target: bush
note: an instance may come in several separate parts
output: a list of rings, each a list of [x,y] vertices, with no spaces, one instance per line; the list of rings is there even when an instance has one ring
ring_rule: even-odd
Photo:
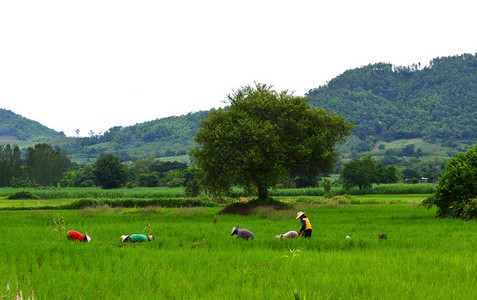
[[[461,213],[460,217],[465,220],[469,220],[475,217],[477,217],[477,198],[473,198],[472,200],[471,198],[463,208],[462,215]]]
[[[7,199],[39,199],[41,198],[37,195],[32,193],[33,192],[25,191],[21,191],[14,193],[8,196]]]
[[[196,199],[152,199],[148,200],[136,199],[122,199],[118,200],[102,199],[98,200],[92,199],[82,199],[69,204],[61,205],[60,209],[83,209],[89,207],[95,207],[102,206],[106,205],[110,207],[121,207],[125,208],[142,207],[150,207],[154,206],[161,207],[215,207],[219,206],[216,203],[208,201],[203,201]]]
[[[477,146],[469,147],[465,153],[460,153],[456,156],[452,157],[447,163],[440,179],[436,187],[436,193],[433,198],[426,200],[423,204],[429,207],[436,205],[438,209],[437,216],[442,217],[460,217],[468,220],[474,213],[475,199],[477,195]]]

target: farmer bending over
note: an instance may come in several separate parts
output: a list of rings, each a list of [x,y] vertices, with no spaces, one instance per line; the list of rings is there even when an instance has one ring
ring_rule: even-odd
[[[307,238],[311,237],[312,232],[312,228],[309,220],[305,215],[305,213],[300,211],[300,212],[297,213],[297,215],[296,219],[300,219],[301,221],[302,227],[300,230],[298,235],[301,235],[303,232],[303,237]]]
[[[68,240],[74,241],[89,242],[91,241],[91,238],[86,234],[84,235],[76,231],[68,231],[67,236]]]
[[[290,231],[284,234],[274,236],[279,239],[282,238],[296,238],[300,235],[295,231]]]
[[[122,242],[140,243],[149,241],[154,240],[154,237],[152,236],[147,236],[143,234],[134,234],[132,235],[122,235],[121,238]]]
[[[244,229],[239,229],[238,225],[237,227],[233,227],[232,232],[231,230],[231,235],[232,237],[235,233],[237,235],[236,239],[242,238],[246,240],[251,240],[255,237],[253,233],[248,230]]]

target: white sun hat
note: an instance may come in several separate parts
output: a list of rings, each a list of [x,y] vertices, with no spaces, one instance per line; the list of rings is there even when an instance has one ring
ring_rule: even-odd
[[[301,218],[299,217],[303,215],[306,213],[301,211],[297,213],[297,215],[296,219]]]
[[[85,236],[88,243],[89,241],[90,243],[91,239],[86,233]]]
[[[234,233],[238,228],[238,225],[237,227],[233,227],[231,233],[232,236]]]
[[[125,240],[128,236],[129,235],[122,235],[121,238],[122,242],[126,241]]]

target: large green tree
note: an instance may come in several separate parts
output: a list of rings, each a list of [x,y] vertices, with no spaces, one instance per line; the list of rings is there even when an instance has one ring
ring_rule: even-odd
[[[309,106],[306,99],[287,91],[275,92],[270,85],[256,84],[253,86],[246,86],[228,95],[229,105],[223,110],[212,111],[207,119],[202,121],[195,139],[197,145],[191,152],[202,172],[202,181],[206,190],[218,196],[229,191],[235,185],[241,186],[248,191],[257,193],[260,201],[267,198],[269,188],[290,178],[304,174],[308,175],[331,171],[338,156],[337,145],[345,141],[352,127],[340,116],[322,109],[314,109]]]
[[[119,162],[119,157],[109,153],[110,154],[106,154],[96,161],[93,166],[93,173],[95,177],[95,183],[105,189],[119,188],[126,182],[127,178],[127,171],[125,166]]]
[[[28,176],[42,186],[54,186],[58,185],[63,176],[63,172],[71,165],[71,161],[65,153],[59,149],[54,150],[51,145],[45,143],[35,144],[34,148],[28,147],[25,159],[25,165]]]

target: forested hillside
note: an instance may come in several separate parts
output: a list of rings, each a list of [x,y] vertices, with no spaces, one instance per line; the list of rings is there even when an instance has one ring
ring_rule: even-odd
[[[137,158],[145,158],[150,156],[161,157],[178,157],[187,154],[188,149],[192,148],[195,145],[193,139],[197,131],[200,120],[208,117],[209,111],[200,111],[181,116],[176,116],[159,119],[125,127],[118,126],[111,128],[102,135],[82,138],[56,138],[49,141],[54,147],[59,147],[71,156],[72,160],[81,162],[94,161],[104,153],[112,153],[119,156],[121,161],[131,161]]]
[[[468,54],[458,56],[437,58],[432,60],[428,66],[413,65],[409,67],[396,67],[390,64],[380,63],[346,71],[341,75],[333,79],[326,85],[309,91],[307,95],[311,97],[310,104],[340,113],[357,126],[353,133],[363,141],[372,137],[382,140],[389,141],[401,139],[422,138],[428,141],[434,142],[441,139],[449,145],[457,140],[472,143],[477,137],[477,56]]]
[[[43,125],[38,122],[30,120],[15,113],[9,110],[3,109],[0,108],[0,138],[7,138],[13,140],[17,139],[23,141],[34,138],[43,137],[47,138],[64,136],[64,133],[59,133],[54,130],[47,127]]]
[[[455,150],[463,150],[469,145],[473,145],[477,139],[477,55],[466,54],[457,56],[432,59],[428,66],[413,65],[406,67],[397,67],[390,64],[380,63],[346,71],[323,86],[312,89],[305,95],[310,97],[310,105],[325,108],[345,116],[348,121],[353,121],[357,127],[352,131],[354,135],[347,144],[352,146],[343,147],[343,151],[365,152],[381,146],[383,153],[389,150],[395,140],[414,139],[412,143],[417,149],[421,147],[425,155],[435,155],[417,144],[416,140],[421,140],[427,147],[437,149],[436,144],[445,147],[441,152],[451,153]],[[39,142],[49,143],[55,148],[62,148],[74,162],[93,162],[105,153],[112,153],[119,156],[121,161],[130,161],[151,156],[188,159],[184,156],[194,145],[193,138],[198,129],[199,121],[209,116],[209,111],[196,112],[181,116],[164,118],[125,127],[117,126],[110,129],[102,135],[82,138],[67,137],[34,121],[29,120],[4,109],[0,109],[0,138],[18,143],[22,150]],[[378,145],[379,141],[387,143]]]

